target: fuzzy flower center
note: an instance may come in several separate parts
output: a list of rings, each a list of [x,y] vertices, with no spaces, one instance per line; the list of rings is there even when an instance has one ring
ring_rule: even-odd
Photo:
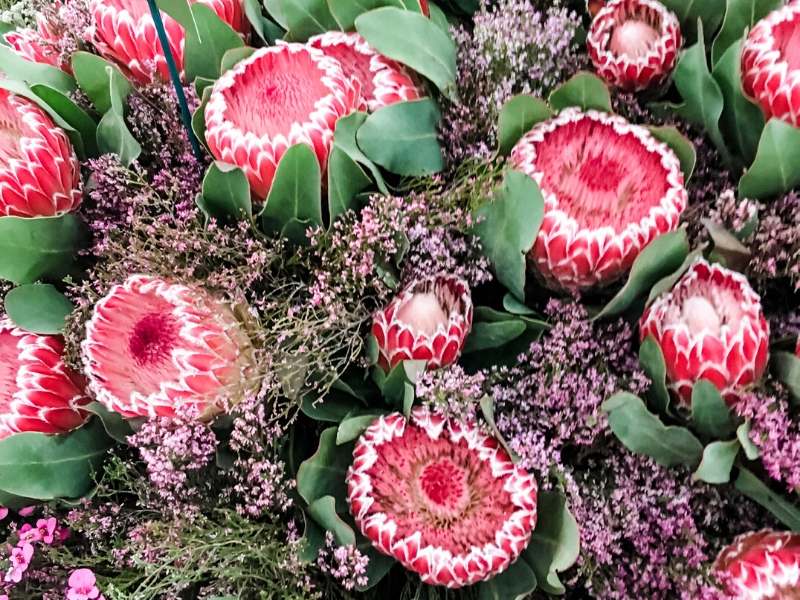
[[[454,517],[463,509],[468,500],[465,471],[460,467],[447,458],[432,462],[424,467],[419,476],[419,486],[424,495],[434,508],[438,507],[440,513],[451,513]]]
[[[669,191],[668,172],[663,166],[659,154],[650,151],[631,133],[620,134],[610,125],[584,116],[578,121],[566,123],[546,135],[543,141],[537,144],[536,170],[544,174],[542,188],[558,198],[558,208],[576,220],[580,226],[589,228],[612,227],[619,232],[630,222],[639,222]]]
[[[285,51],[265,54],[236,77],[236,83],[224,92],[227,107],[226,116],[239,130],[251,132],[259,136],[287,135],[294,124],[307,122],[318,101],[326,97],[330,92],[322,80],[326,73],[315,63],[309,52],[291,52]]]
[[[431,291],[414,294],[411,299],[401,306],[397,314],[397,319],[407,325],[417,333],[432,336],[440,326],[445,329],[449,320],[448,314],[442,306],[435,292]]]
[[[789,70],[795,70],[800,69],[800,13],[795,12],[791,19],[776,26],[773,31],[776,47],[782,58],[787,63]]]
[[[718,338],[722,336],[723,328],[727,327],[729,331],[737,331],[745,315],[742,306],[742,296],[740,291],[732,285],[704,280],[692,279],[688,285],[675,290],[673,302],[665,316],[665,324],[684,323],[692,335],[699,335],[705,332]]]
[[[179,333],[179,325],[171,315],[160,313],[152,313],[144,316],[134,327],[130,337],[129,346],[130,353],[136,362],[143,367],[150,365],[159,364],[170,359],[171,353],[178,339]]]
[[[325,54],[339,61],[345,74],[355,78],[361,85],[361,95],[367,98],[372,97],[374,90],[373,75],[370,68],[371,58],[359,52],[354,48],[347,44],[342,43],[324,47],[323,50]]]
[[[660,33],[646,22],[638,20],[627,20],[615,28],[612,35],[609,48],[615,55],[625,55],[632,59],[637,59],[646,55],[655,44],[660,37]]]

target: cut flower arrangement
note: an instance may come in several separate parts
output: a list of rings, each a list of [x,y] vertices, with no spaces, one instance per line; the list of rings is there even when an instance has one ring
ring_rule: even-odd
[[[486,600],[567,599],[787,600],[800,597],[800,4],[797,0],[213,0],[0,0],[0,600],[311,599]]]

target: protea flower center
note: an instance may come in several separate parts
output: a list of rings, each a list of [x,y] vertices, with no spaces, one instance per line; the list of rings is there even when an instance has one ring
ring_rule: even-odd
[[[767,118],[776,117],[796,126],[800,125],[800,2],[792,2],[772,12],[753,27],[743,45],[741,59],[742,86],[745,94],[760,105]]]
[[[557,289],[580,290],[611,283],[624,274],[643,247],[658,235],[675,229],[687,201],[679,162],[673,151],[657,140],[644,128],[632,125],[620,117],[594,111],[581,112],[576,109],[567,109],[554,119],[539,124],[524,136],[513,150],[511,160],[515,166],[535,179],[545,195],[545,218],[530,256],[546,284]]]
[[[418,572],[425,582],[455,588],[474,583],[503,571],[526,546],[536,519],[536,484],[532,477],[512,464],[508,456],[495,440],[484,435],[474,425],[448,421],[419,407],[408,421],[398,413],[377,419],[361,437],[354,452],[354,462],[347,475],[351,510],[360,528],[379,550],[395,557],[409,569]]]
[[[397,313],[397,319],[410,327],[416,332],[424,335],[431,336],[440,328],[446,328],[449,318],[449,310],[446,311],[436,294],[432,292],[421,292],[413,295],[409,301],[401,306]]]
[[[101,403],[125,416],[172,416],[181,409],[196,410],[201,417],[207,418],[219,411],[219,400],[224,397],[235,400],[246,388],[252,366],[252,353],[248,338],[230,308],[201,289],[169,283],[157,278],[137,275],[114,287],[108,295],[96,305],[92,318],[87,325],[87,338],[83,344],[84,361],[91,388]]]
[[[597,12],[587,37],[587,45],[590,57],[599,74],[610,84],[628,91],[641,91],[664,82],[675,67],[682,40],[678,19],[657,0],[611,0]]]

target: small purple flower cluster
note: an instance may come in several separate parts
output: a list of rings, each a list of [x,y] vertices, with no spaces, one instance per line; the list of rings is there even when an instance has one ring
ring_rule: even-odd
[[[453,365],[446,369],[442,369],[426,371],[420,378],[416,385],[416,394],[419,399],[432,410],[455,420],[466,421],[474,419],[481,399],[486,394],[486,374],[480,370],[474,374],[468,374],[458,365]]]
[[[322,573],[327,574],[336,580],[346,590],[351,591],[358,587],[364,587],[369,582],[366,573],[370,558],[362,554],[354,545],[343,546],[336,544],[332,532],[326,531],[325,547],[320,550],[316,563]]]

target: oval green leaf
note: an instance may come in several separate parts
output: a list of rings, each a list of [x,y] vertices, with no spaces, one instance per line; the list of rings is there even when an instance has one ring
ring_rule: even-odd
[[[738,189],[740,197],[755,199],[766,199],[788,192],[800,183],[800,129],[773,117],[767,123],[760,138],[754,162],[740,179]]]
[[[701,462],[697,469],[693,474],[693,479],[702,481],[712,484],[719,484],[728,483],[730,479],[732,468],[740,447],[738,439],[728,441],[719,441],[709,444],[704,450]]]
[[[514,319],[508,321],[488,323],[475,323],[466,341],[462,352],[466,354],[483,350],[500,347],[516,339],[526,331],[527,325],[521,320]]]
[[[577,107],[584,111],[593,109],[609,113],[613,112],[609,90],[603,80],[592,73],[586,72],[579,72],[551,93],[549,100],[550,106],[557,111],[570,107]]]
[[[544,101],[527,94],[520,94],[512,98],[505,103],[500,111],[498,123],[498,131],[499,151],[501,155],[507,155],[520,138],[532,128],[535,124],[548,119],[552,116],[552,110]]]
[[[189,82],[193,82],[197,76],[213,80],[219,77],[222,60],[228,50],[244,47],[244,43],[241,37],[210,8],[202,3],[193,3],[190,8],[197,28],[187,28],[186,33],[184,55],[184,69],[186,78]]]
[[[223,221],[235,221],[252,218],[252,206],[249,183],[243,171],[239,168],[216,160],[210,166],[205,175],[202,186],[202,191],[197,201],[198,205],[207,217],[213,218]]]
[[[800,358],[793,354],[788,352],[774,352],[772,359],[772,370],[777,378],[785,385],[795,405],[800,404]]]
[[[800,531],[800,508],[785,499],[774,492],[763,483],[752,473],[746,469],[740,468],[735,484],[736,489],[765,508],[787,527],[794,531]]]
[[[347,470],[352,462],[352,444],[339,446],[336,443],[337,427],[332,427],[323,431],[320,437],[318,448],[315,454],[301,464],[297,474],[297,491],[305,501],[309,504],[322,497],[328,495],[336,499],[338,513],[346,510],[346,489],[345,478]]]
[[[648,391],[648,396],[654,409],[662,414],[668,411],[670,403],[670,398],[666,383],[666,367],[664,358],[660,347],[652,335],[648,335],[640,345],[639,354],[639,361],[644,371],[651,381],[651,385]]]
[[[783,4],[782,0],[727,0],[722,25],[712,45],[712,64],[715,65],[722,60],[724,53],[742,37],[746,31],[750,29],[770,12]]]
[[[0,44],[0,61],[1,69],[6,78],[25,82],[30,85],[39,84],[44,84],[65,93],[75,91],[75,79],[60,69],[51,65],[32,62],[24,59],[17,54],[7,45]]]
[[[734,431],[736,426],[730,410],[714,384],[706,380],[701,380],[693,384],[691,402],[692,420],[697,431],[703,435],[713,439],[718,439],[726,437]]]
[[[647,128],[655,138],[665,143],[675,153],[679,160],[684,177],[684,184],[690,180],[694,170],[696,162],[696,151],[691,141],[685,136],[674,126],[664,126],[658,127],[652,126]]]
[[[112,105],[110,81],[112,71],[117,76],[117,90],[124,100],[132,89],[132,86],[116,65],[112,64],[96,55],[83,51],[78,51],[72,55],[71,64],[78,84],[81,89],[90,99],[99,113],[105,113],[110,110]]]
[[[60,334],[63,330],[66,318],[74,308],[73,304],[60,292],[53,286],[49,284],[27,284],[15,288],[8,292],[4,300],[5,310],[9,318],[19,327],[30,332],[40,334]]]

